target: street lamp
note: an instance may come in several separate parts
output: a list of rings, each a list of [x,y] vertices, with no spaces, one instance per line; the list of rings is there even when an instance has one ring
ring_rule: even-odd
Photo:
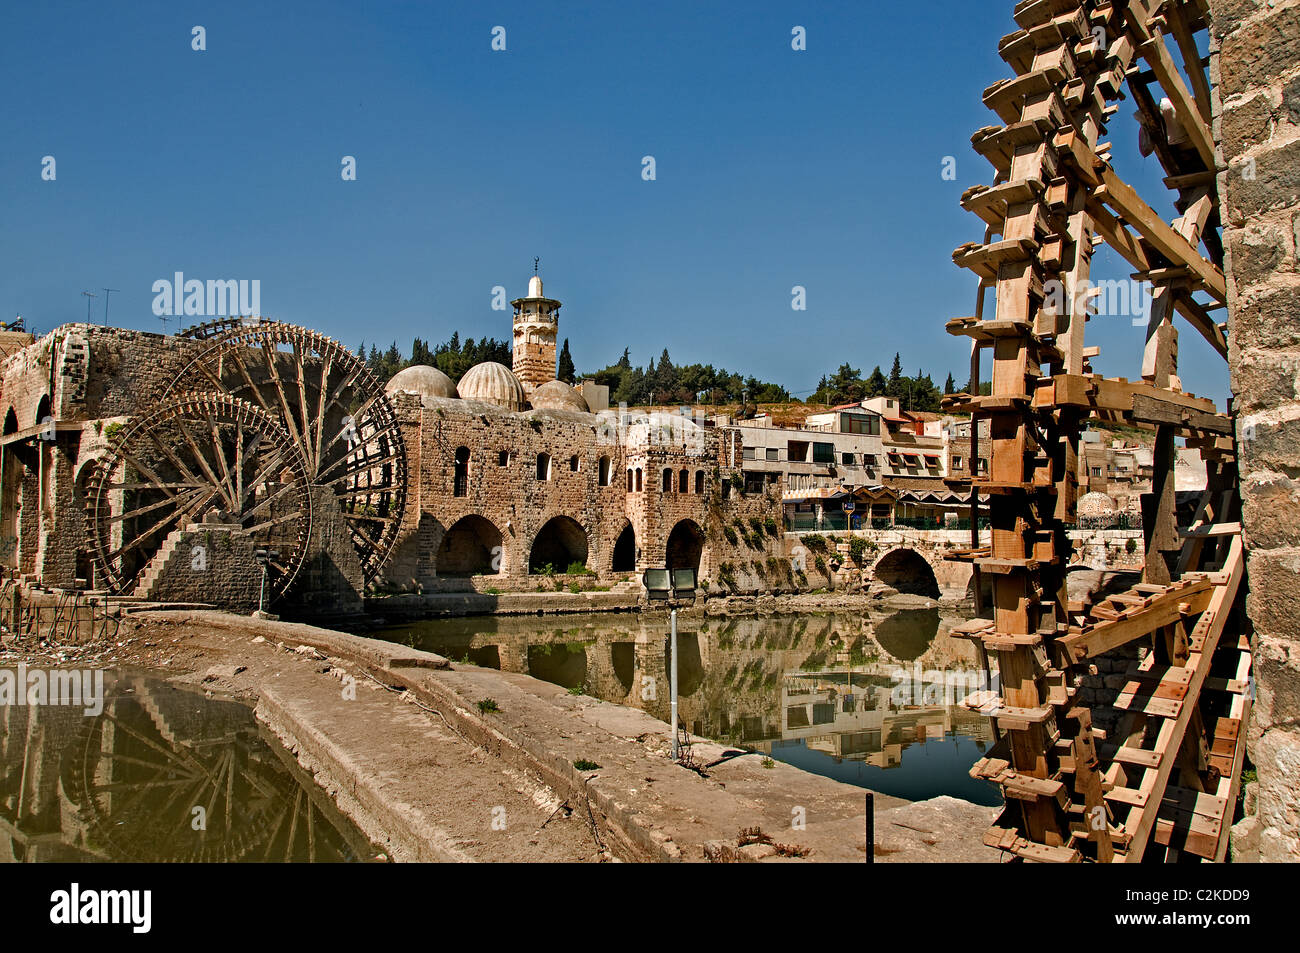
[[[263,549],[255,549],[254,555],[262,571],[262,580],[259,593],[259,606],[258,613],[259,617],[265,616],[264,605],[265,590],[268,574],[269,563],[279,559],[280,555],[278,551]]]
[[[644,571],[643,580],[649,602],[665,602],[669,604],[671,621],[670,669],[671,756],[675,763],[679,757],[678,716],[678,654],[677,631],[677,607],[678,603],[693,604],[697,586],[697,574],[695,569],[678,569],[652,568]]]

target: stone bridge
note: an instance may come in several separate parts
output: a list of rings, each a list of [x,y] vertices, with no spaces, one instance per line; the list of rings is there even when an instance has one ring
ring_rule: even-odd
[[[949,600],[974,599],[970,588],[973,574],[970,562],[951,561],[945,558],[950,553],[971,548],[970,530],[926,530],[901,528],[869,529],[811,534],[786,533],[786,554],[793,560],[799,559],[802,548],[805,564],[812,563],[812,557],[802,539],[808,535],[819,535],[826,538],[830,547],[830,568],[834,570],[838,558],[838,576],[851,583],[856,573],[861,573],[865,581],[906,594]],[[1091,531],[1069,531],[1076,549],[1075,561],[1094,569],[1140,569],[1143,561],[1141,530],[1095,530]],[[865,539],[867,546],[860,565],[851,559],[850,537]],[[991,540],[989,530],[981,530],[980,546],[988,546]],[[1137,547],[1131,552],[1127,549],[1131,538]]]

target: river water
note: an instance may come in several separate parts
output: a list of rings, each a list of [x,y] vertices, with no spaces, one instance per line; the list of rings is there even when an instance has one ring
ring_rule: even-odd
[[[27,695],[18,704],[0,704],[0,861],[104,862],[237,861],[351,862],[377,859],[378,852],[274,738],[258,725],[249,706],[136,674],[107,671],[92,705],[84,695],[74,705]],[[45,673],[25,673],[29,684]]]
[[[971,642],[951,637],[947,631],[966,616],[926,608],[891,611],[734,617],[679,617],[679,720],[693,734],[750,749],[821,775],[913,801],[945,794],[989,806],[1002,803],[996,786],[969,778],[969,768],[994,742],[987,719],[957,706],[956,701],[984,685]],[[640,708],[667,722],[669,718],[669,620],[665,613],[535,617],[478,617],[411,622],[368,634],[437,653],[455,661],[526,674],[608,701]]]

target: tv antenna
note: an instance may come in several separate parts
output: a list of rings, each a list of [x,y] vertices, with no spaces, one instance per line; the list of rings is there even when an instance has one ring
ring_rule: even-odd
[[[80,293],[87,298],[87,323],[91,323],[91,313],[92,299],[98,295],[88,291],[84,291]]]
[[[109,295],[112,293],[120,293],[118,289],[105,288],[101,289],[105,292],[105,322],[106,327],[109,323]]]

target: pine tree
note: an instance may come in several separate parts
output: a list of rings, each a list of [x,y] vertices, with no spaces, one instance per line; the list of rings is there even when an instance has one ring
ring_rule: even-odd
[[[889,397],[900,400],[905,396],[903,385],[900,355],[896,352],[892,367],[888,379],[885,393]]]
[[[565,338],[563,344],[562,348],[558,361],[557,379],[563,382],[570,384],[574,383],[576,369],[570,353],[569,344],[569,340]]]
[[[943,390],[944,395],[949,395],[956,392],[955,388],[956,386],[952,374],[948,373]]]

